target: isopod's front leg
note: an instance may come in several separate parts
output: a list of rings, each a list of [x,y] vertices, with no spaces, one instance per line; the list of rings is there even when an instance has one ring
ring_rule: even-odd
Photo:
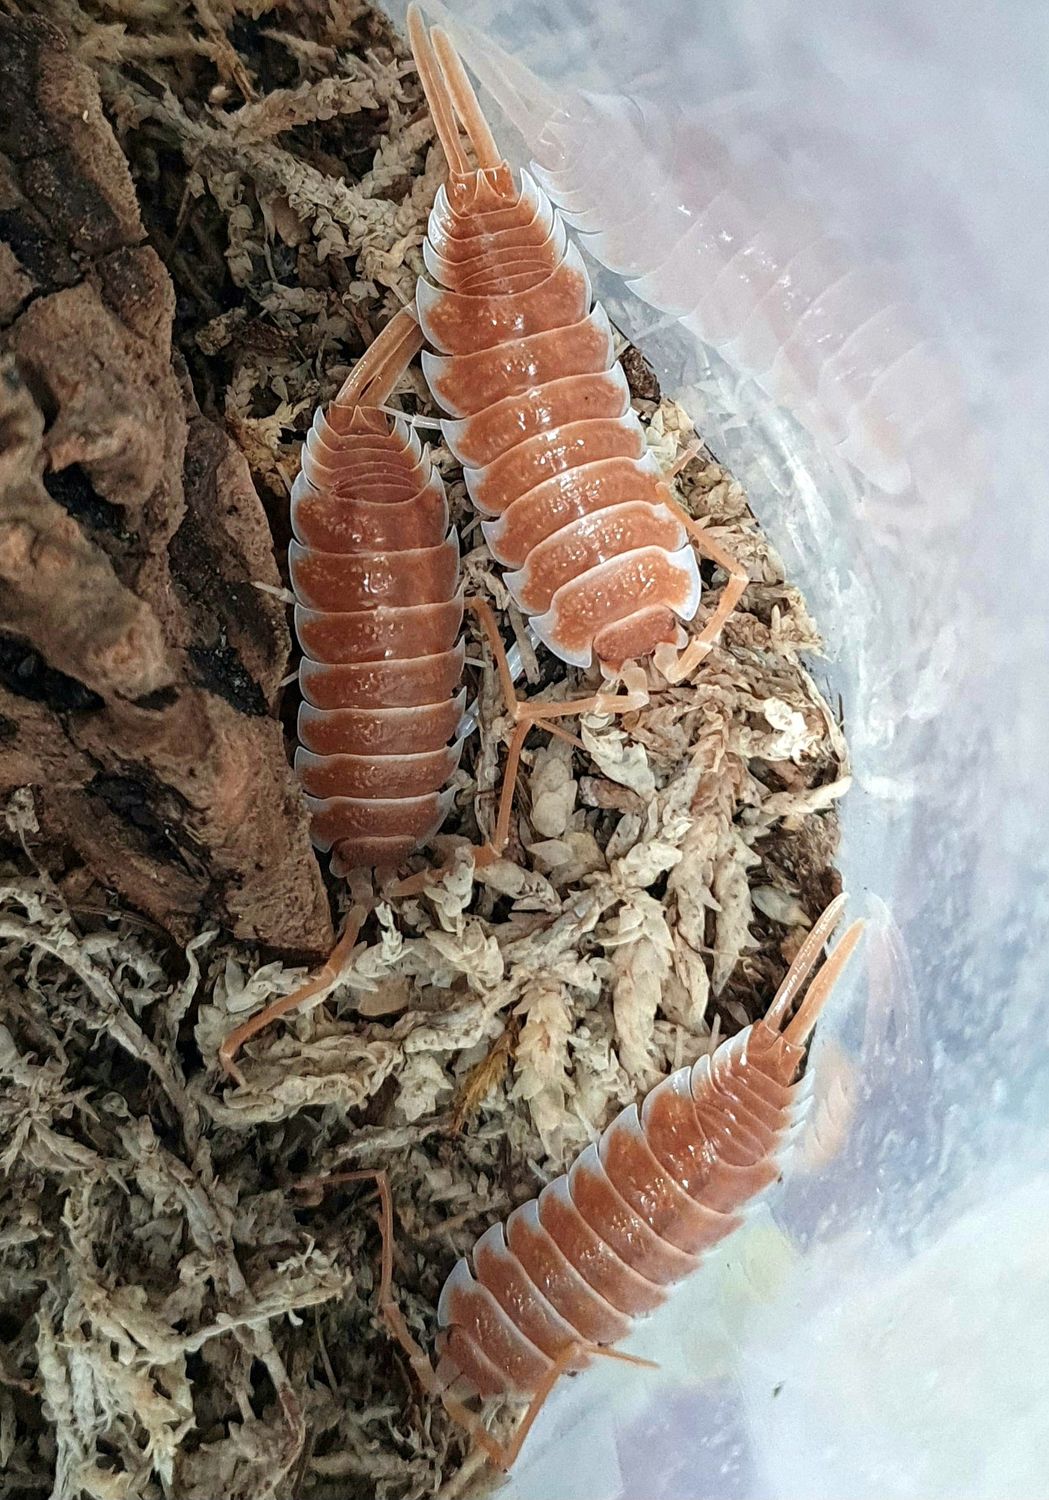
[[[307,1179],[296,1185],[299,1192],[316,1195],[333,1186],[349,1182],[374,1181],[379,1199],[379,1227],[381,1242],[381,1273],[377,1300],[380,1313],[390,1332],[405,1353],[417,1380],[425,1393],[440,1401],[451,1418],[467,1432],[496,1467],[507,1469],[513,1464],[535,1419],[561,1374],[570,1366],[579,1349],[574,1345],[569,1346],[532,1399],[521,1423],[508,1444],[500,1444],[485,1428],[479,1414],[471,1411],[443,1385],[427,1353],[413,1336],[394,1295],[393,1274],[395,1236],[392,1193],[388,1173],[382,1169],[361,1169],[335,1173],[321,1179]]]
[[[312,1195],[317,1202],[322,1193],[331,1187],[352,1182],[374,1181],[379,1199],[379,1226],[381,1245],[380,1281],[377,1299],[380,1312],[389,1329],[406,1354],[419,1383],[426,1392],[436,1397],[442,1397],[442,1389],[429,1357],[412,1335],[394,1297],[393,1276],[395,1235],[392,1194],[388,1173],[383,1169],[361,1169],[333,1173],[322,1178],[301,1180],[296,1186],[297,1192]],[[467,1418],[473,1416],[463,1408]]]
[[[323,1178],[303,1180],[297,1184],[297,1192],[317,1195],[336,1185],[373,1180],[379,1197],[379,1227],[381,1243],[380,1282],[377,1300],[380,1313],[390,1332],[405,1353],[421,1388],[428,1394],[441,1401],[450,1416],[472,1436],[494,1462],[499,1463],[504,1450],[485,1430],[479,1417],[443,1387],[427,1353],[413,1336],[394,1296],[393,1273],[395,1236],[392,1193],[388,1173],[382,1169],[361,1169],[334,1173]]]
[[[507,711],[515,725],[508,747],[495,830],[490,841],[473,849],[474,867],[480,869],[502,858],[509,839],[514,795],[525,741],[533,728],[540,727],[579,750],[584,748],[580,740],[553,721],[560,718],[591,713],[614,714],[636,711],[645,706],[648,696],[640,692],[598,694],[569,701],[532,703],[517,696],[508,657],[491,606],[483,599],[470,597],[464,602],[477,618],[492,651]],[[385,888],[389,895],[401,897],[419,894],[444,878],[449,869],[441,866],[395,882]]]
[[[381,1242],[381,1264],[378,1306],[387,1327],[405,1353],[422,1390],[440,1401],[450,1417],[472,1437],[496,1468],[511,1469],[537,1417],[560,1377],[570,1369],[581,1353],[615,1359],[641,1368],[658,1369],[657,1365],[645,1359],[582,1341],[569,1343],[557,1357],[532,1396],[516,1430],[508,1442],[502,1445],[486,1430],[480,1417],[450,1392],[441,1381],[428,1355],[411,1333],[394,1295],[393,1276],[395,1233],[391,1184],[384,1169],[358,1169],[297,1183],[297,1191],[317,1196],[331,1186],[349,1182],[374,1181],[379,1199],[379,1227]]]
[[[645,1369],[658,1370],[660,1366],[655,1362],[610,1348],[579,1340],[566,1345],[539,1384],[510,1440],[504,1445],[499,1445],[486,1433],[485,1451],[498,1467],[508,1471],[516,1461],[533,1425],[561,1377],[568,1372],[581,1354],[607,1358]]]

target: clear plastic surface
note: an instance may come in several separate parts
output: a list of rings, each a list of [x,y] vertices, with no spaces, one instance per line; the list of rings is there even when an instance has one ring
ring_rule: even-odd
[[[563,1384],[542,1415],[506,1492],[520,1500],[1032,1500],[1049,1494],[1049,1023],[1046,1004],[1049,577],[1049,274],[1049,11],[1034,3],[870,6],[782,0],[453,0],[426,10],[446,24],[484,87],[481,98],[511,162],[533,166],[579,233],[598,296],[692,412],[714,451],[747,483],[754,509],[807,596],[828,645],[819,675],[842,701],[856,784],[844,805],[843,873],[870,933],[814,1048],[817,1108],[785,1181],[755,1219],[627,1347],[661,1362],[656,1374],[607,1363]]]

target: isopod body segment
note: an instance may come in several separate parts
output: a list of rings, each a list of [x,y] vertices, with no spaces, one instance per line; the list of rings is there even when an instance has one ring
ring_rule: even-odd
[[[303,653],[298,671],[302,694],[295,765],[310,808],[314,843],[330,855],[333,874],[363,867],[395,868],[440,828],[450,805],[448,783],[459,761],[462,740],[455,737],[465,704],[461,683],[465,647],[460,635],[463,613],[458,541],[449,521],[443,482],[413,429],[380,409],[422,342],[414,316],[404,311],[386,326],[332,403],[315,414],[291,497],[290,577],[295,598],[295,631]]]

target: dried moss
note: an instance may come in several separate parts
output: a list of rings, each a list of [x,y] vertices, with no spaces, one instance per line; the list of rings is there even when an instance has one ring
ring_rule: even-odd
[[[582,754],[536,734],[528,744],[509,857],[474,881],[464,842],[490,829],[507,727],[490,664],[469,668],[482,722],[458,776],[456,810],[440,843],[451,872],[425,896],[380,904],[342,981],[324,1003],[257,1039],[243,1059],[244,1088],[220,1080],[215,1049],[232,1024],[296,984],[302,972],[205,931],[182,953],[95,890],[59,889],[21,858],[4,872],[0,921],[0,1460],[6,1493],[138,1497],[406,1497],[459,1492],[475,1466],[463,1434],[423,1399],[375,1313],[379,1237],[368,1188],[339,1188],[311,1201],[294,1184],[341,1167],[384,1166],[392,1177],[398,1220],[397,1291],[412,1329],[430,1346],[440,1282],[477,1235],[558,1172],[618,1108],[678,1061],[762,1011],[811,918],[837,888],[835,802],[849,784],[845,741],[801,660],[820,648],[813,624],[733,480],[705,451],[683,471],[682,498],[747,565],[752,584],[694,683],[669,690],[652,676],[650,706],[625,722],[587,721]],[[441,169],[403,44],[366,5],[180,5],[151,0],[79,6],[64,0],[46,8],[95,67],[135,174],[146,224],[177,284],[179,341],[203,409],[224,419],[266,497],[279,549],[287,540],[286,499],[305,425],[380,324],[413,291],[424,221]],[[441,453],[472,586],[493,599],[508,641],[519,633],[448,454]],[[635,364],[635,396],[655,455],[668,468],[694,437],[686,416]],[[574,695],[580,676],[525,653],[534,693]],[[23,796],[6,813],[14,840],[33,820]],[[412,382],[404,404],[424,410],[425,392]],[[724,579],[708,572],[707,608]]]

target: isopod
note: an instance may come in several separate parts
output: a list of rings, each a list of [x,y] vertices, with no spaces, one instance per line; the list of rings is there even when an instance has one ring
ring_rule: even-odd
[[[565,1173],[479,1238],[468,1257],[458,1262],[445,1283],[438,1306],[438,1364],[436,1372],[408,1331],[392,1292],[392,1210],[389,1185],[383,1172],[349,1174],[376,1177],[383,1203],[383,1270],[379,1304],[390,1327],[409,1354],[420,1379],[497,1463],[511,1466],[543,1402],[562,1373],[584,1369],[595,1355],[617,1354],[609,1348],[628,1334],[634,1321],[665,1302],[669,1288],[696,1270],[705,1252],[739,1228],[749,1210],[780,1176],[804,1098],[807,1046],[815,1023],[860,937],[864,923],[855,921],[829,955],[792,1017],[793,1006],[844,906],[844,894],[835,899],[813,925],[764,1017],[655,1086],[641,1104],[627,1107]],[[496,1443],[463,1401],[492,1395],[529,1398],[528,1409],[507,1449]]]
[[[318,409],[303,449],[300,473],[292,490],[289,568],[295,603],[295,631],[303,653],[298,675],[302,692],[295,766],[312,815],[312,839],[321,852],[331,852],[331,871],[344,877],[363,869],[393,871],[440,828],[451,803],[450,782],[462,750],[464,642],[460,634],[464,608],[457,535],[450,528],[443,482],[414,429],[381,409],[423,343],[419,325],[407,309],[392,318],[357,364],[328,409]],[[369,908],[359,901],[350,911],[341,939],[326,964],[308,984],[259,1012],[225,1039],[219,1057],[226,1072],[235,1076],[232,1059],[246,1039],[336,981]]]
[[[447,784],[459,761],[463,742],[450,743],[466,704],[460,687],[466,648],[460,636],[464,607],[457,536],[449,521],[444,485],[414,430],[379,410],[421,344],[419,326],[407,310],[390,321],[327,410],[317,411],[303,450],[300,474],[292,491],[289,569],[295,604],[295,632],[303,653],[298,671],[302,695],[295,766],[311,812],[313,843],[331,856],[331,873],[344,876],[359,868],[395,868],[440,828],[448,809]]]
[[[593,299],[579,251],[568,241],[562,216],[526,172],[517,183],[493,138],[458,55],[439,27],[428,33],[415,6],[407,18],[413,52],[450,172],[431,211],[423,259],[433,282],[419,281],[415,298],[420,327],[437,353],[423,352],[423,369],[433,396],[449,417],[441,424],[447,445],[463,466],[465,481],[493,556],[505,569],[504,582],[540,640],[570,666],[587,667],[596,659],[610,684],[624,674],[627,663],[653,660],[668,682],[681,681],[702,660],[748,583],[742,566],[680,508],[646,443],[614,345],[609,320]],[[591,710],[624,711],[643,706],[645,695],[632,691],[556,704],[518,704],[495,846],[506,838],[517,757],[533,722]],[[721,599],[702,630],[689,640],[682,628],[699,610],[701,589],[697,549],[729,574]],[[470,168],[459,132],[462,125],[479,165]]]

